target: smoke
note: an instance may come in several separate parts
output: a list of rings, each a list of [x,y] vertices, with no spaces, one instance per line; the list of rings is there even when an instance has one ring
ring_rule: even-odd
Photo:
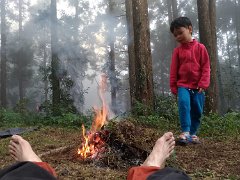
[[[126,56],[126,40],[125,17],[120,17],[124,12],[119,1],[115,1],[115,9],[114,14],[109,15],[108,2],[104,0],[87,0],[79,1],[78,8],[78,15],[73,4],[63,0],[59,0],[57,6],[57,15],[58,21],[56,25],[56,34],[58,38],[58,44],[56,48],[59,60],[60,67],[57,73],[60,79],[66,73],[69,78],[73,80],[74,84],[71,90],[75,105],[79,111],[86,111],[98,103],[97,86],[98,75],[107,70],[104,69],[107,65],[109,61],[109,42],[115,41],[116,63],[116,68],[118,79],[121,79],[121,71],[127,71]],[[50,29],[51,25],[50,16],[50,1],[40,0],[31,1],[30,5],[25,1],[23,13],[24,20],[22,38],[29,39],[32,43],[32,47],[34,55],[32,68],[34,72],[32,77],[33,85],[27,87],[27,91],[31,94],[26,94],[27,98],[31,97],[32,104],[44,102],[44,78],[43,73],[39,71],[39,67],[44,67],[48,73],[51,61],[51,38]],[[12,10],[17,15],[17,8],[14,9],[8,8],[9,35],[8,40],[15,39],[11,36],[17,36],[18,28],[18,20],[13,18],[9,19]],[[109,105],[111,101],[110,94],[110,87],[106,96]],[[111,78],[111,73],[107,75]],[[112,84],[118,85],[118,82]],[[18,7],[16,3],[14,7]],[[84,102],[84,107],[82,106]]]

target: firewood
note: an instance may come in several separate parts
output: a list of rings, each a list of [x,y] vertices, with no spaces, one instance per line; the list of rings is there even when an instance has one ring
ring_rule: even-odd
[[[40,158],[47,155],[61,152],[63,151],[74,147],[74,145],[69,145],[67,146],[66,146],[54,149],[50,150],[46,152],[44,152],[38,155]]]

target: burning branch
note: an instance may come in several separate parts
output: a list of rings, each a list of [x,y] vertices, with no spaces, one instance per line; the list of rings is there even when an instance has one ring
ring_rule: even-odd
[[[106,133],[101,133],[101,128],[103,127],[107,120],[107,114],[108,110],[106,101],[104,97],[104,94],[107,88],[106,84],[107,80],[106,75],[105,74],[101,75],[101,80],[99,84],[99,95],[100,99],[102,102],[102,107],[100,110],[94,107],[95,115],[91,128],[90,132],[86,134],[86,131],[84,125],[82,125],[82,129],[83,141],[81,149],[78,149],[78,154],[84,159],[88,158],[89,157],[93,158],[97,157],[98,154],[104,150],[104,146],[105,142],[101,136]]]

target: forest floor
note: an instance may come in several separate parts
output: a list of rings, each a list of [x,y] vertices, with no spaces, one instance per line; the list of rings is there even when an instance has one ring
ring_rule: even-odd
[[[77,129],[72,129],[49,127],[43,127],[38,130],[21,135],[30,142],[36,153],[41,155],[41,159],[49,163],[53,167],[54,167],[60,179],[68,180],[81,179],[110,179],[114,180],[121,179],[126,179],[128,167],[142,163],[142,162],[150,151],[155,142],[163,133],[156,130],[156,129],[139,126],[137,126],[127,120],[116,124],[112,127],[110,142],[103,156],[99,159],[83,161],[77,155],[77,150],[81,142],[81,130]],[[204,137],[202,139],[202,143],[198,145],[177,146],[174,153],[169,159],[165,165],[178,168],[186,172],[191,177],[194,179],[240,179],[240,137],[236,138],[231,138],[231,137],[222,139],[218,138],[215,139]],[[10,138],[0,139],[0,166],[2,168],[14,163],[8,152],[7,147]]]

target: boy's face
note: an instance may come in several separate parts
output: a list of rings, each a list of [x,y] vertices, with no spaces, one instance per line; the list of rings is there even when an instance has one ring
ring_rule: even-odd
[[[192,28],[190,25],[189,27],[185,27],[175,28],[173,32],[174,38],[175,36],[176,41],[182,44],[187,43],[191,41],[192,41]]]

